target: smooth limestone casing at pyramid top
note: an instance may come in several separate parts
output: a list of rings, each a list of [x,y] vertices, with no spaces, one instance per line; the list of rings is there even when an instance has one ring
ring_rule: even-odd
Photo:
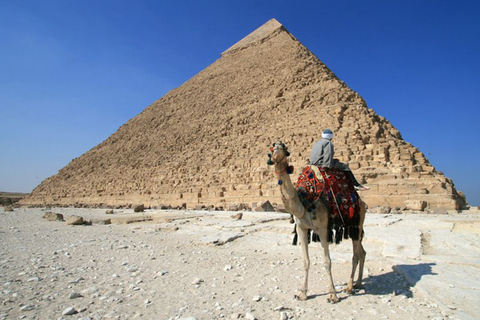
[[[370,186],[371,190],[362,193],[363,199],[370,205],[404,206],[416,201],[425,201],[429,208],[459,209],[463,203],[452,182],[433,167],[419,150],[403,140],[400,133],[387,120],[368,108],[364,100],[339,79],[313,54],[276,21],[272,19],[223,53],[219,59],[181,86],[169,92],[122,126],[106,140],[83,155],[73,160],[55,175],[45,180],[20,203],[33,205],[118,206],[141,204],[150,207],[165,205],[195,207],[202,205],[228,208],[240,204],[250,207],[261,201],[281,202],[272,169],[266,165],[267,154],[272,143],[280,139],[289,147],[295,176],[307,162],[312,145],[320,138],[321,130],[328,127],[335,132],[336,157],[350,165],[358,179]]]

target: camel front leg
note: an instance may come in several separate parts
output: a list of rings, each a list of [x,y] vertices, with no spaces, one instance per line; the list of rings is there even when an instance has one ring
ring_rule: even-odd
[[[302,251],[302,255],[305,275],[303,284],[300,290],[295,296],[298,300],[304,301],[307,300],[308,282],[308,276],[310,264],[308,249],[308,229],[303,229],[296,225],[298,237]]]
[[[332,274],[331,269],[331,260],[329,252],[328,231],[324,226],[318,230],[317,234],[319,234],[321,241],[321,245],[323,249],[323,263],[329,279],[329,296],[326,300],[331,303],[335,303],[339,301],[335,288]]]

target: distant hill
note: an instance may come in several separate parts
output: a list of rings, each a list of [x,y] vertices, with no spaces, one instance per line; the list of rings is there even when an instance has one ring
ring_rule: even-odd
[[[23,198],[27,195],[29,194],[25,193],[5,192],[0,191],[0,205],[10,205],[17,202]]]

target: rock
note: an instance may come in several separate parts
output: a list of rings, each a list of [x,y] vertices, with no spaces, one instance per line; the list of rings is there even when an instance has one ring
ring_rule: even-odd
[[[114,211],[112,210],[108,210],[107,209],[106,214],[114,214]]]
[[[35,309],[35,307],[31,305],[27,305],[23,306],[19,309],[22,311],[30,311]]]
[[[446,208],[434,208],[433,210],[433,214],[448,214],[448,212]]]
[[[74,215],[75,216],[69,216],[66,221],[66,224],[69,225],[83,225],[84,223],[84,221],[82,217]]]
[[[100,290],[96,287],[95,286],[88,288],[82,291],[82,294],[90,295],[98,292]]]
[[[228,271],[232,269],[233,267],[230,265],[226,265],[223,270],[226,271]]]
[[[29,279],[28,278],[27,282],[37,282],[41,281],[41,278],[37,277],[33,277]]]
[[[251,313],[247,312],[245,315],[245,319],[250,320],[257,320],[257,318],[253,315]]]
[[[395,209],[394,207],[390,213],[393,214],[402,214],[402,210],[397,208],[399,208],[400,207],[395,207]]]
[[[72,315],[78,313],[78,312],[75,308],[71,307],[69,307],[65,309],[62,313],[62,315]]]
[[[263,202],[260,205],[255,208],[255,211],[258,212],[274,212],[275,210],[271,203],[268,200]]]
[[[244,234],[239,232],[220,232],[216,234],[210,234],[198,239],[198,243],[203,244],[213,244],[218,246],[235,240],[244,236]]]
[[[369,211],[373,213],[383,214],[387,214],[391,213],[392,210],[391,207],[387,206],[376,206],[378,207],[371,208]]]
[[[244,213],[240,212],[236,214],[232,216],[231,215],[232,219],[237,220],[241,220],[243,216],[243,214]]]
[[[228,211],[236,211],[240,210],[240,208],[239,204],[229,204],[226,209]]]
[[[69,299],[73,299],[83,297],[81,294],[74,292],[73,292],[69,294]]]
[[[262,297],[259,295],[257,295],[253,297],[252,300],[253,301],[258,302],[262,300]]]
[[[129,267],[127,271],[131,273],[139,271],[138,270],[138,268],[134,266],[130,266],[132,267]]]
[[[134,212],[144,212],[145,208],[143,204],[139,205],[138,205],[134,207]]]
[[[199,278],[197,278],[190,284],[195,285],[199,285],[199,284],[204,282],[204,280]]]
[[[13,212],[14,211],[13,207],[7,206],[8,207],[4,207],[4,211],[7,212]]]
[[[288,313],[286,312],[280,312],[280,318],[278,319],[283,320],[288,320]]]
[[[249,210],[251,209],[249,205],[245,203],[231,203],[227,205],[226,208],[227,211],[236,211]]]
[[[64,219],[63,215],[58,213],[48,212],[46,212],[43,217],[45,219],[49,221],[63,221]]]
[[[91,220],[92,224],[105,225],[110,225],[111,223],[111,219],[93,219]]]
[[[78,278],[74,280],[68,282],[70,283],[76,284],[78,283],[84,280],[86,280],[82,277]]]
[[[404,203],[408,210],[418,211],[422,211],[427,207],[427,203],[426,201],[416,200],[405,200]]]

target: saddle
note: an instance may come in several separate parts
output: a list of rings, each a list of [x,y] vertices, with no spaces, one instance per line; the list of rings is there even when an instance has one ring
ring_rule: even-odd
[[[297,192],[302,203],[308,212],[312,212],[312,219],[316,219],[315,212],[315,202],[320,199],[327,208],[332,218],[331,225],[331,229],[337,230],[337,234],[337,244],[343,235],[346,239],[351,234],[352,238],[359,238],[353,229],[359,225],[359,213],[360,209],[359,198],[352,181],[348,177],[344,171],[337,169],[332,169],[311,165],[304,167],[298,178],[296,185]]]

